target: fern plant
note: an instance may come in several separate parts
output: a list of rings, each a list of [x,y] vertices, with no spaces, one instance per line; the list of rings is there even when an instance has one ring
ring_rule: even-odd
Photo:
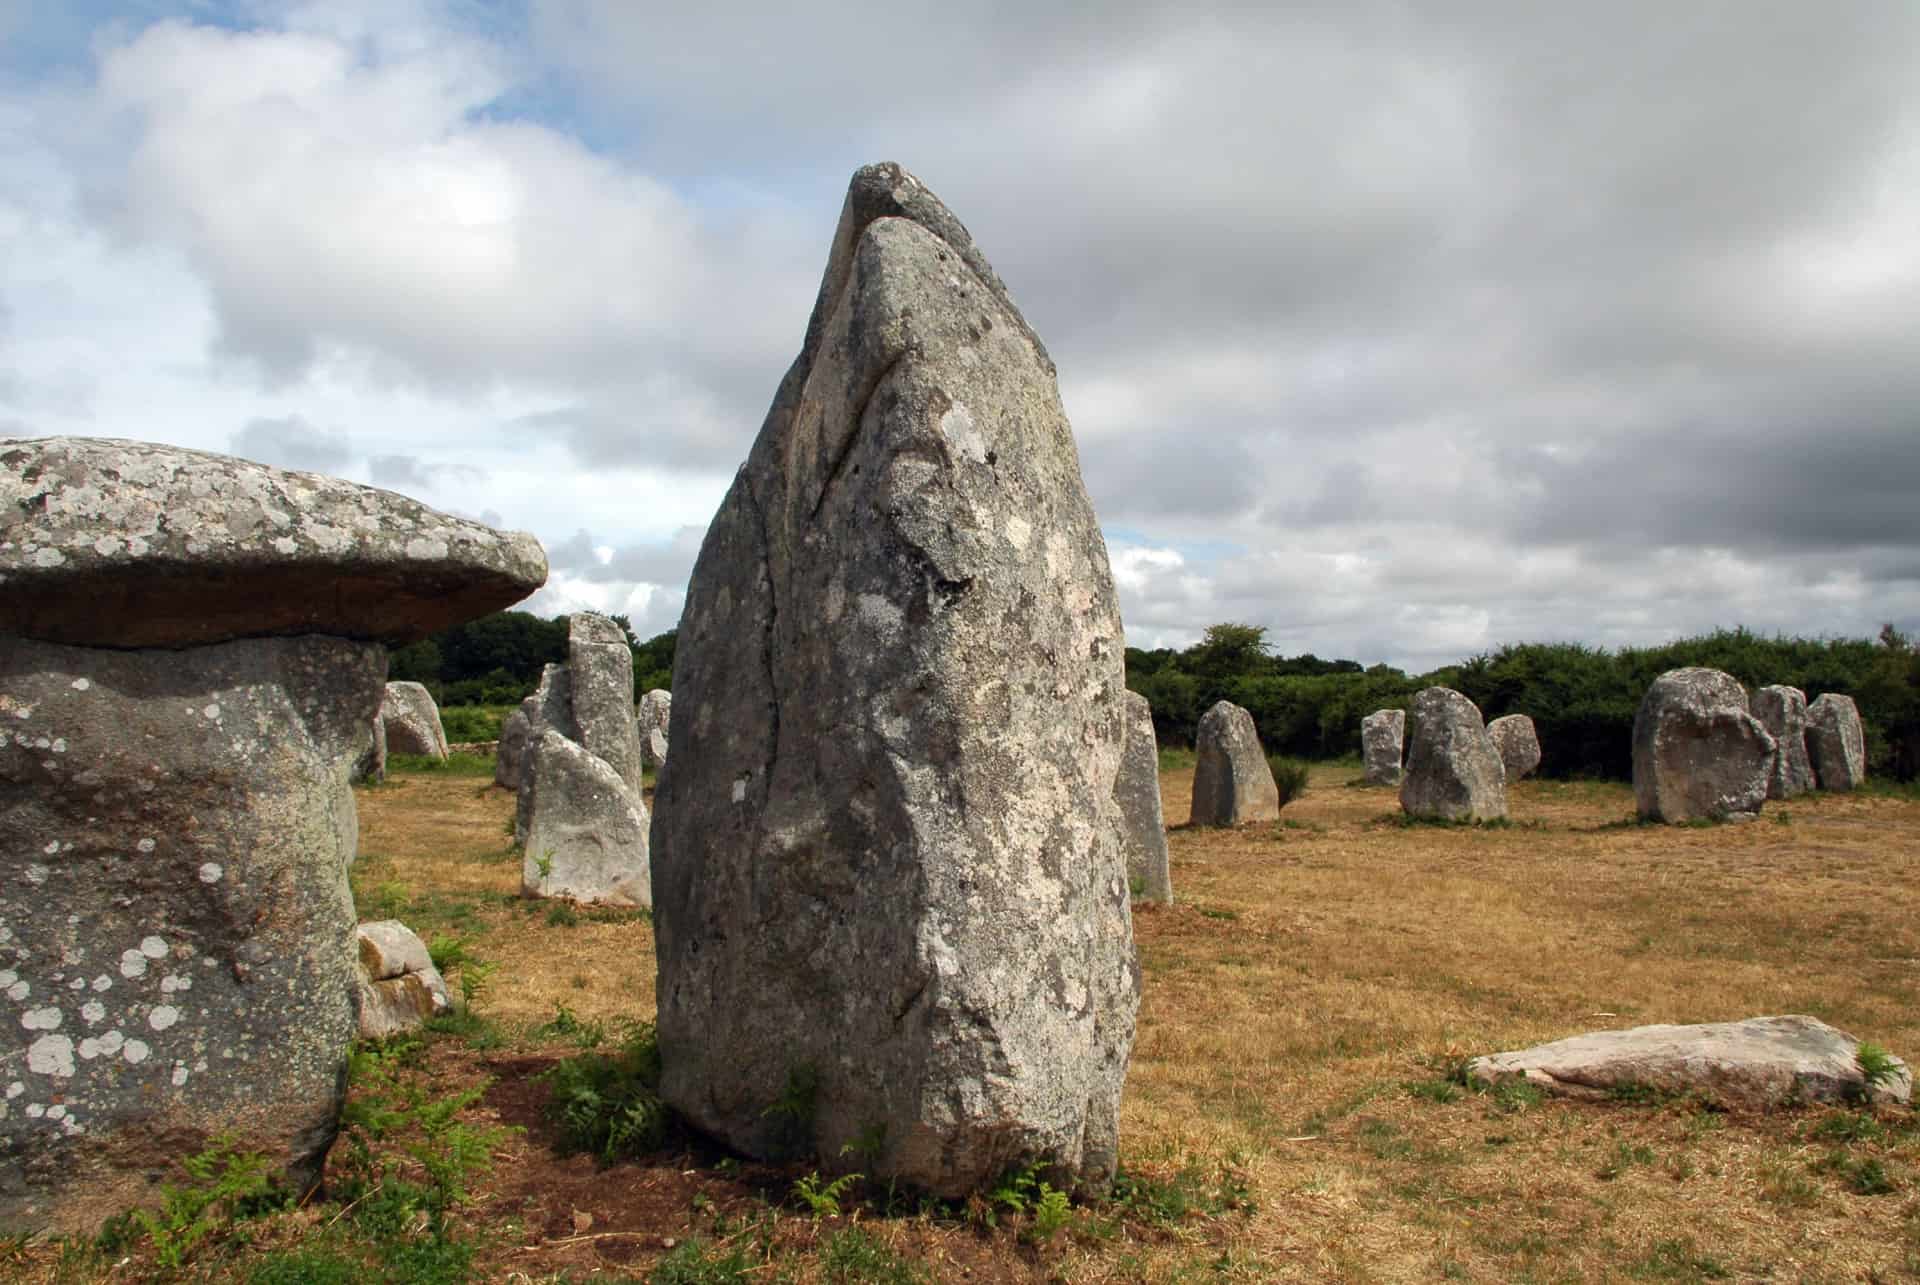
[[[841,1213],[840,1198],[865,1175],[851,1172],[829,1182],[823,1182],[818,1172],[814,1171],[796,1180],[792,1187],[793,1197],[806,1206],[815,1219],[837,1216]]]

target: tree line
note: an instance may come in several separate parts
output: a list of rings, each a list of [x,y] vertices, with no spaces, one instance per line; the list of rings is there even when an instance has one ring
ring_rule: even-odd
[[[1687,665],[1726,670],[1750,689],[1775,683],[1800,687],[1810,698],[1829,691],[1854,697],[1866,727],[1870,774],[1911,781],[1920,770],[1920,647],[1889,624],[1876,639],[1766,637],[1738,627],[1657,646],[1606,650],[1573,643],[1511,644],[1423,675],[1309,655],[1274,656],[1261,626],[1227,622],[1207,627],[1200,642],[1183,649],[1126,649],[1126,685],[1148,698],[1161,746],[1190,746],[1201,713],[1222,698],[1251,711],[1267,752],[1314,760],[1357,754],[1360,719],[1380,708],[1407,708],[1414,694],[1430,684],[1455,688],[1473,700],[1487,719],[1520,712],[1533,718],[1543,750],[1543,776],[1630,778],[1632,718],[1646,689],[1661,672]],[[506,610],[455,626],[391,653],[390,678],[423,682],[444,706],[515,704],[535,688],[544,665],[566,660],[568,623]],[[637,642],[626,617],[616,615],[634,653],[635,692],[670,687],[676,630]]]
[[[1573,643],[1511,644],[1426,674],[1410,675],[1389,666],[1270,655],[1260,626],[1226,623],[1209,626],[1200,642],[1181,651],[1127,649],[1127,684],[1150,701],[1160,745],[1191,745],[1199,716],[1216,701],[1225,698],[1250,710],[1268,752],[1323,759],[1359,753],[1359,721],[1378,708],[1407,709],[1415,692],[1432,685],[1450,686],[1474,701],[1487,719],[1518,712],[1532,717],[1543,749],[1542,776],[1630,778],[1633,716],[1653,678],[1670,669],[1699,665],[1726,671],[1751,689],[1774,683],[1800,687],[1811,698],[1828,691],[1853,697],[1863,716],[1871,774],[1912,781],[1920,767],[1920,648],[1889,624],[1876,639],[1766,637],[1738,627],[1656,646],[1606,650]]]

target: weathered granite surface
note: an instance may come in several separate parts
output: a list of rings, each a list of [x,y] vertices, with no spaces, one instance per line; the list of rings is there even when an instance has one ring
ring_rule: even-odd
[[[1168,848],[1158,776],[1158,752],[1150,705],[1147,698],[1133,691],[1124,692],[1127,730],[1125,752],[1115,780],[1114,793],[1120,812],[1129,884],[1137,897],[1167,904],[1173,903]]]
[[[1228,827],[1256,821],[1278,820],[1281,808],[1278,787],[1262,748],[1252,714],[1243,708],[1222,699],[1201,716],[1196,732],[1196,762],[1189,821],[1193,826]]]
[[[1910,1101],[1912,1072],[1900,1061],[1893,1079],[1869,1086],[1857,1062],[1858,1040],[1810,1016],[1788,1015],[1697,1025],[1655,1025],[1585,1034],[1523,1050],[1476,1058],[1469,1066],[1468,1076],[1485,1084],[1520,1078],[1554,1095],[1600,1100],[1626,1088],[1695,1096],[1729,1110],[1759,1112],[1808,1103],[1865,1100],[1884,1104]]]
[[[698,1127],[753,1155],[803,1154],[950,1197],[969,1194],[1015,1164],[1040,1163],[1057,1185],[1088,1193],[1106,1187],[1116,1162],[1118,1102],[1132,1040],[1139,985],[1114,785],[1124,745],[1122,634],[1104,543],[1087,497],[1049,358],[958,221],[910,174],[886,164],[854,175],[802,352],[783,381],[750,456],[709,529],[688,592],[674,674],[673,748],[658,781],[653,837],[662,1095]],[[812,1084],[812,1110],[801,1121],[774,1109],[799,1081]]]
[[[398,494],[316,474],[282,470],[237,458],[116,438],[0,438],[0,634],[106,647],[177,647],[245,637],[321,634],[399,644],[517,602],[545,583],[546,558],[535,538],[447,515]]]
[[[1773,737],[1750,712],[1746,691],[1734,677],[1717,670],[1695,667],[1667,671],[1654,680],[1637,711],[1633,736],[1633,780],[1639,816],[1674,823],[1703,818],[1734,818],[1758,814],[1767,795],[1767,778],[1776,747]]]
[[[1814,788],[1815,781],[1807,746],[1807,702],[1803,691],[1790,686],[1775,685],[1758,688],[1751,697],[1751,711],[1774,739],[1776,748],[1767,772],[1767,798],[1778,800],[1795,797]]]
[[[1536,771],[1543,757],[1534,723],[1528,715],[1512,714],[1493,719],[1486,724],[1487,732],[1502,762],[1506,781],[1510,783],[1523,779]]]
[[[569,697],[578,743],[612,767],[638,798],[642,785],[643,764],[636,722],[632,654],[622,628],[608,617],[581,611],[570,618],[568,674]]]
[[[1398,785],[1402,779],[1406,712],[1395,709],[1382,709],[1366,716],[1361,721],[1361,730],[1365,783],[1372,785]]]
[[[1455,821],[1488,821],[1508,816],[1505,767],[1476,705],[1463,694],[1437,685],[1417,692],[1408,715],[1412,728],[1400,798],[1403,810],[1408,816]]]
[[[417,681],[387,682],[380,710],[380,718],[385,748],[388,753],[410,754],[444,760],[449,756],[448,746],[436,702],[426,688]]]
[[[640,795],[607,762],[549,727],[541,732],[526,762],[520,787],[521,811],[529,818],[523,850],[522,893],[528,896],[564,898],[585,903],[644,907],[652,904],[648,813]]]
[[[413,931],[394,919],[359,924],[356,935],[357,957],[356,966],[358,1033],[362,1039],[380,1039],[417,1028],[430,1018],[451,1011],[451,997],[441,975],[433,964],[425,945]]]
[[[1858,787],[1866,778],[1864,732],[1855,702],[1847,696],[1827,692],[1810,703],[1807,714],[1807,746],[1811,769],[1820,788],[1829,791],[1847,791]]]
[[[154,1199],[157,1180],[177,1181],[177,1161],[222,1132],[283,1166],[296,1183],[312,1182],[335,1131],[354,1019],[354,915],[346,878],[358,831],[349,776],[381,697],[387,657],[379,644],[315,637],[241,640],[182,651],[85,649],[0,636],[0,1068],[0,1227],[94,1232],[106,1216]]]
[[[636,721],[641,743],[642,760],[646,766],[657,770],[665,761],[668,753],[671,712],[671,693],[664,689],[654,689],[643,694],[638,704]]]

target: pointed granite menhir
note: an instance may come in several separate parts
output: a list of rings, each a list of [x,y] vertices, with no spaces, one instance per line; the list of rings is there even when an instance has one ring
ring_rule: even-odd
[[[57,438],[0,440],[0,1057],[8,1097],[0,1121],[0,1231],[95,1231],[106,1217],[159,1198],[153,1179],[224,1134],[237,1152],[258,1152],[295,1187],[310,1185],[335,1134],[355,1020],[355,923],[347,876],[358,830],[349,778],[369,752],[388,662],[380,640],[410,638],[518,601],[545,581],[545,561],[535,541],[434,512],[404,497],[333,479],[146,443]]]
[[[659,775],[653,830],[662,1095],[696,1126],[755,1156],[797,1155],[952,1197],[975,1192],[1011,1167],[1037,1163],[1066,1189],[1104,1190],[1115,1170],[1118,1105],[1133,1036],[1139,984],[1114,784],[1125,740],[1121,626],[1109,563],[1046,352],[961,224],[912,174],[886,163],[854,174],[804,344],[706,537],[688,591],[674,670],[671,754]]]

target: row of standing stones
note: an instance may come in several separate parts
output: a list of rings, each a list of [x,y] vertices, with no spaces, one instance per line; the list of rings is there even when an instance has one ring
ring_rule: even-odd
[[[1146,712],[1126,695],[1114,584],[1046,350],[960,222],[909,173],[883,164],[853,176],[803,346],[706,538],[689,588],[653,816],[639,802],[644,738],[631,707],[631,655],[609,622],[579,617],[527,720],[516,784],[529,881],[563,892],[570,863],[612,846],[652,853],[630,896],[653,901],[663,1095],[691,1124],[753,1156],[815,1155],[831,1166],[856,1141],[867,1172],[954,1197],[1027,1163],[1081,1194],[1108,1185],[1141,985],[1130,916],[1127,814],[1159,814]],[[174,1160],[221,1134],[310,1185],[336,1130],[361,977],[417,988],[404,939],[358,947],[346,872],[357,842],[351,776],[407,718],[384,718],[386,648],[517,602],[545,581],[545,558],[531,536],[503,534],[368,487],[155,444],[91,439],[7,439],[0,447],[0,985],[14,1019],[0,1036],[0,1227],[77,1231],[150,1198]],[[804,1122],[770,1112],[804,1076],[815,1108]]]
[[[1814,789],[1847,792],[1865,780],[1864,736],[1857,708],[1850,697],[1829,692],[1809,704],[1803,691],[1783,684],[1760,688],[1751,696],[1730,674],[1706,668],[1682,668],[1659,675],[1642,700],[1633,730],[1633,778],[1638,814],[1649,820],[1735,819],[1756,814],[1766,799],[1789,799]],[[1504,782],[1523,778],[1539,766],[1541,751],[1533,723],[1526,715],[1507,715],[1482,725],[1477,707],[1460,693],[1437,687],[1420,691],[1413,703],[1414,735],[1402,753],[1408,714],[1398,710],[1380,710],[1361,720],[1365,781],[1370,784],[1400,784],[1403,808],[1411,815],[1454,820],[1488,820],[1506,816]]]
[[[627,883],[653,904],[663,1096],[690,1124],[750,1155],[844,1165],[851,1145],[869,1174],[955,1197],[1028,1163],[1081,1195],[1108,1186],[1140,989],[1128,884],[1168,897],[1150,717],[1123,685],[1121,626],[1111,574],[1046,351],[961,223],[908,172],[882,164],[854,174],[803,346],[706,537],[688,589],[666,736],[650,745],[631,708],[631,655],[609,620],[575,617],[566,665],[551,668],[503,744],[534,889],[559,892],[613,843],[651,863]],[[384,491],[190,451],[115,440],[0,440],[0,987],[15,1019],[0,1038],[0,1228],[80,1231],[151,1196],[173,1160],[222,1134],[310,1184],[336,1131],[356,1007],[379,1002],[357,979],[400,992],[425,988],[416,939],[354,923],[346,876],[358,829],[349,781],[385,732],[385,648],[513,603],[545,581],[538,543],[449,517]],[[639,799],[646,755],[662,758],[651,819]],[[803,1082],[813,1110],[777,1112]]]

